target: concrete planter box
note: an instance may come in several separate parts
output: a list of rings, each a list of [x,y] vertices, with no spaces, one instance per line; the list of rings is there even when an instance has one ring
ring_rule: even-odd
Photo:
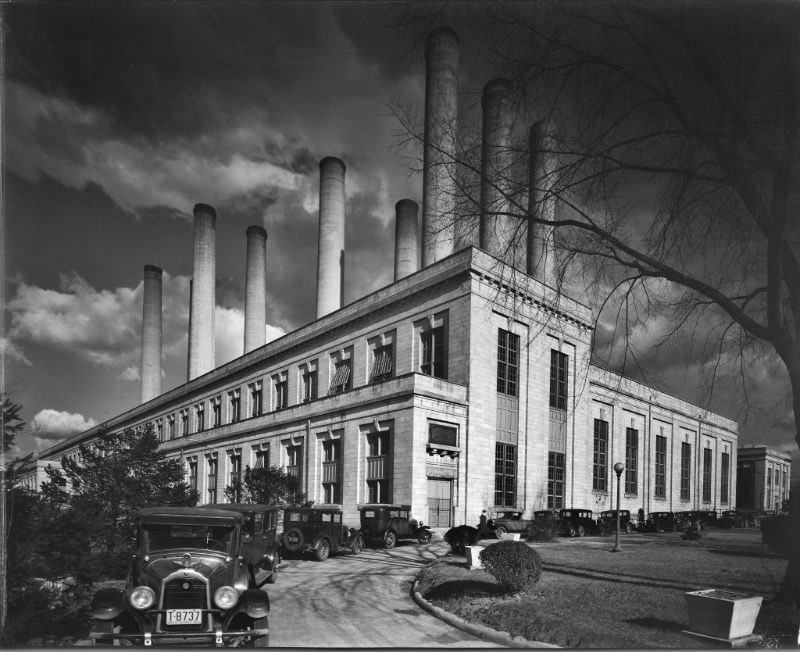
[[[755,623],[763,600],[762,596],[752,596],[727,590],[708,589],[685,593],[685,597],[687,605],[691,632],[725,640],[732,640],[752,635]]]
[[[466,557],[468,566],[470,570],[475,569],[480,569],[484,568],[480,558],[480,553],[484,550],[484,546],[476,546],[465,546]]]
[[[500,540],[520,541],[521,535],[520,533],[504,533],[500,536]]]

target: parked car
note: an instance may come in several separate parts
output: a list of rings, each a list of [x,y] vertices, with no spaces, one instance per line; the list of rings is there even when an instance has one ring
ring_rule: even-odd
[[[231,645],[267,646],[269,636],[268,616],[270,607],[267,592],[253,585],[251,574],[242,555],[242,529],[245,517],[235,511],[192,507],[158,507],[139,510],[137,516],[137,548],[124,589],[103,588],[94,593],[90,607],[93,620],[92,640],[108,645],[124,643],[148,646],[173,643],[210,646]]]
[[[349,550],[357,554],[362,550],[363,544],[361,533],[358,529],[344,525],[341,508],[337,505],[320,505],[307,507],[286,507],[284,513],[284,529],[281,539],[281,543],[284,553],[295,554],[312,553],[317,561],[324,561],[333,553]]]
[[[600,513],[598,524],[601,534],[612,534],[616,532],[617,522],[617,510],[607,510]],[[629,510],[620,510],[620,531],[630,534],[634,529],[631,519],[631,515]]]
[[[650,512],[644,524],[639,527],[644,531],[658,532],[669,531],[675,531],[676,527],[675,520],[675,516],[673,512],[662,511],[664,512]]]
[[[561,533],[572,537],[576,536],[581,537],[588,533],[593,534],[599,533],[599,529],[597,523],[594,519],[592,510],[576,508],[562,509],[558,512],[561,524]]]
[[[361,532],[367,545],[379,543],[388,548],[393,548],[398,540],[409,539],[415,540],[422,544],[430,542],[431,538],[430,528],[419,521],[410,517],[410,505],[386,504],[366,504],[359,505]]]
[[[242,530],[242,554],[252,574],[253,580],[257,586],[261,586],[265,583],[273,583],[277,580],[278,568],[280,561],[280,542],[278,534],[278,524],[282,514],[283,507],[274,505],[227,503],[223,504],[203,505],[204,508],[231,510],[243,514],[244,522]]]
[[[491,528],[498,539],[505,533],[527,533],[532,523],[532,519],[522,519],[523,512],[517,511],[501,511],[496,513],[495,517],[491,523]]]

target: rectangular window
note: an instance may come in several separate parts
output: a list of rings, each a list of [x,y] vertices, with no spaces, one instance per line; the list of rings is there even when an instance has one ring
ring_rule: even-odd
[[[682,441],[681,448],[680,477],[680,496],[681,500],[689,500],[691,495],[690,488],[691,451],[691,444]]]
[[[548,455],[548,484],[547,509],[564,509],[565,464],[565,454],[556,452],[550,451]]]
[[[729,480],[730,458],[730,453],[722,453],[721,457],[720,474],[720,500],[721,504],[727,504],[729,500]]]
[[[302,373],[303,402],[308,402],[317,398],[318,394],[318,373],[316,368],[311,368],[305,367]]]
[[[389,432],[376,432],[367,434],[367,501],[373,503],[386,503],[391,502],[389,487],[389,466],[388,462],[389,442]]]
[[[654,488],[655,497],[662,498],[666,498],[666,479],[667,445],[667,437],[660,435],[656,435],[655,458],[655,490]]]
[[[515,445],[500,443],[496,443],[495,472],[495,506],[512,507],[516,506],[516,480],[517,458],[517,448]]]
[[[198,486],[198,463],[197,458],[189,458],[187,462],[188,466],[188,484],[191,489],[197,490]]]
[[[638,430],[631,428],[626,428],[626,435],[625,470],[625,494],[634,495],[638,494]]]
[[[703,465],[702,488],[702,501],[706,503],[711,503],[712,473],[712,450],[706,447],[703,451]]]
[[[323,451],[322,474],[322,485],[324,502],[329,503],[341,503],[341,440],[329,440],[322,442]]]
[[[183,437],[189,434],[189,409],[184,409],[179,412],[180,419],[179,436]]]
[[[228,396],[230,423],[237,423],[241,418],[241,398],[240,389],[229,391]]]
[[[218,460],[214,457],[209,457],[207,460],[207,466],[208,470],[207,477],[207,503],[217,503],[217,472]]]
[[[393,376],[393,344],[386,344],[373,349],[373,359],[372,368],[370,374],[370,382],[380,382],[388,379]]]
[[[195,432],[201,432],[205,429],[204,408],[204,404],[200,403],[195,406]]]
[[[167,434],[168,440],[173,440],[176,435],[176,418],[174,414],[170,414],[167,418]]]
[[[519,346],[519,336],[503,329],[498,329],[497,362],[497,392],[503,394],[510,396],[517,396],[518,388]]]
[[[551,349],[550,382],[550,407],[556,409],[567,410],[568,388],[568,355]]]
[[[241,481],[242,469],[242,459],[240,449],[229,453],[229,466],[230,471],[229,478],[229,486],[235,486]]]
[[[212,427],[217,427],[221,426],[222,422],[221,397],[218,396],[211,399],[212,423]]]
[[[250,417],[256,417],[261,416],[263,409],[263,392],[262,381],[257,381],[248,385],[249,396],[250,400]]]
[[[458,429],[453,426],[447,426],[442,424],[430,423],[429,426],[429,438],[428,443],[436,445],[438,444],[455,447],[458,447]]]
[[[157,419],[155,423],[156,429],[156,436],[159,441],[164,441],[164,424],[162,419]]]
[[[286,471],[287,475],[297,479],[298,481],[302,481],[302,444],[292,446],[287,446],[286,451],[286,460],[287,458]]]
[[[598,491],[607,491],[607,482],[608,464],[607,460],[608,444],[608,422],[600,419],[594,419],[594,440],[593,463],[593,490]]]
[[[273,377],[274,395],[274,410],[280,410],[288,407],[288,378],[284,375],[277,375]]]
[[[437,378],[446,379],[447,375],[445,355],[445,327],[442,325],[422,332],[420,335],[420,352],[421,356],[420,365],[420,373]]]
[[[334,376],[329,389],[329,394],[341,393],[350,390],[352,386],[351,362],[348,358],[347,360],[342,360],[337,363],[336,362]]]
[[[268,469],[270,465],[270,461],[269,457],[270,453],[268,444],[262,448],[255,451],[255,457],[254,464],[255,468]]]

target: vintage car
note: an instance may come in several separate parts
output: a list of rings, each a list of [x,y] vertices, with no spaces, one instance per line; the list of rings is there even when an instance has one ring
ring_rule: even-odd
[[[615,534],[617,525],[617,510],[606,510],[601,512],[598,520],[598,524],[601,534]],[[634,528],[631,519],[631,515],[629,510],[619,510],[620,520],[620,532],[624,532],[629,534],[633,532]]]
[[[597,523],[594,519],[592,510],[576,508],[562,509],[559,512],[559,517],[561,524],[561,534],[573,537],[577,536],[581,537],[588,533],[593,534],[599,533],[599,529]]]
[[[491,520],[491,528],[498,539],[504,534],[509,533],[527,533],[532,523],[532,519],[522,519],[523,512],[517,511],[500,511],[495,513],[495,517]]]
[[[653,532],[675,531],[676,527],[674,512],[662,511],[649,513],[645,522],[639,525],[640,530],[644,531]]]
[[[137,515],[137,549],[124,589],[101,588],[93,596],[90,607],[93,620],[92,638],[96,643],[108,645],[125,643],[149,646],[162,644],[267,646],[269,635],[268,617],[270,606],[267,592],[253,585],[251,574],[242,556],[242,531],[244,517],[236,512],[198,507],[160,507],[141,509]]]
[[[413,539],[422,544],[430,542],[431,538],[431,529],[420,521],[410,518],[410,505],[384,504],[366,504],[358,506],[360,516],[361,532],[367,545],[379,543],[386,548],[393,548],[399,540]]]
[[[278,568],[280,561],[280,542],[278,534],[278,526],[282,516],[283,507],[274,505],[230,503],[205,505],[204,508],[231,510],[242,514],[245,519],[242,530],[242,554],[251,572],[254,583],[259,587],[266,583],[273,583],[277,580]]]
[[[285,556],[291,554],[311,553],[317,561],[325,561],[331,554],[344,550],[349,550],[356,554],[362,550],[363,544],[362,536],[359,530],[343,524],[343,515],[339,505],[319,505],[318,506],[286,507],[284,511],[284,529],[281,539],[281,545]]]

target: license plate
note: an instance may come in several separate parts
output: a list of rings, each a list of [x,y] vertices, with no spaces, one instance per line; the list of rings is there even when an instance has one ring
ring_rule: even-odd
[[[201,623],[202,613],[200,609],[171,609],[166,611],[166,625],[193,625]]]

